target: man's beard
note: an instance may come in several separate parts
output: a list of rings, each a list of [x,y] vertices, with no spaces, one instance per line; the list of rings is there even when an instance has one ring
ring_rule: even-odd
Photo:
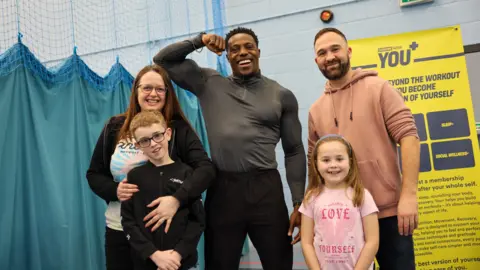
[[[321,69],[320,67],[320,70],[325,77],[329,80],[338,80],[344,77],[348,72],[350,68],[350,60],[348,57],[346,62],[342,62],[340,59],[336,59],[331,62],[330,65],[338,63],[340,65],[334,70],[328,70],[328,65],[326,69]]]

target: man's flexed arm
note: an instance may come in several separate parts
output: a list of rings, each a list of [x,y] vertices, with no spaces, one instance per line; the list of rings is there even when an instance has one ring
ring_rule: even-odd
[[[222,37],[212,34],[206,34],[202,33],[192,39],[174,43],[169,45],[162,49],[154,56],[153,61],[167,70],[168,74],[175,83],[181,87],[188,90],[197,95],[203,88],[206,79],[202,69],[197,63],[190,59],[186,59],[187,55],[206,46],[210,50],[220,55],[225,48],[225,43]]]

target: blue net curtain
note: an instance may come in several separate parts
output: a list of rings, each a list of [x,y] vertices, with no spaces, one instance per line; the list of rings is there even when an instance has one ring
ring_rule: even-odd
[[[106,120],[113,115],[124,112],[128,105],[133,77],[144,65],[150,64],[153,56],[159,48],[153,45],[157,42],[180,40],[204,30],[224,36],[225,19],[223,12],[223,0],[184,1],[162,0],[121,0],[103,1],[93,4],[88,0],[57,0],[48,2],[28,0],[0,0],[0,124],[0,184],[0,229],[3,233],[0,242],[0,269],[37,269],[41,270],[70,269],[105,269],[104,248],[105,202],[95,196],[88,186],[85,175],[95,143]],[[182,107],[208,151],[207,134],[198,101],[187,91],[176,89]],[[225,58],[208,55],[207,64],[225,75],[229,72]],[[190,23],[185,27],[185,19],[203,16],[205,25]],[[203,237],[198,248],[200,257],[198,269],[203,269]],[[248,252],[247,240],[243,252]]]

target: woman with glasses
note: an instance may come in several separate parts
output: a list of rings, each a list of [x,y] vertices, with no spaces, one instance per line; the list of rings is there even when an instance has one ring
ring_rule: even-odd
[[[130,123],[136,114],[144,110],[159,110],[172,130],[172,138],[168,145],[168,152],[173,160],[179,160],[188,165],[193,169],[192,175],[173,196],[162,197],[148,204],[153,210],[144,218],[145,226],[153,230],[160,229],[168,231],[171,220],[180,206],[201,195],[209,186],[215,177],[215,169],[196,134],[182,112],[171,82],[165,70],[157,65],[151,65],[143,68],[137,75],[133,83],[129,107],[125,113],[112,117],[102,130],[92,156],[90,166],[86,174],[90,186],[94,193],[107,202],[106,221],[105,247],[107,270],[133,269],[131,249],[122,228],[120,212],[121,202],[129,199],[134,193],[139,191],[136,185],[129,184],[126,175],[133,168],[145,163],[147,158],[140,149],[136,149],[134,139],[129,132]]]

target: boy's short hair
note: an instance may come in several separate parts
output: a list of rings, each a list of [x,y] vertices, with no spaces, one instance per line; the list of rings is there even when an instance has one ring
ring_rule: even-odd
[[[166,128],[167,128],[167,125],[164,117],[160,111],[156,110],[150,110],[146,111],[142,111],[139,113],[135,115],[130,124],[129,130],[132,137],[134,137],[134,132],[139,128],[144,127],[148,127],[154,124],[159,124]]]

